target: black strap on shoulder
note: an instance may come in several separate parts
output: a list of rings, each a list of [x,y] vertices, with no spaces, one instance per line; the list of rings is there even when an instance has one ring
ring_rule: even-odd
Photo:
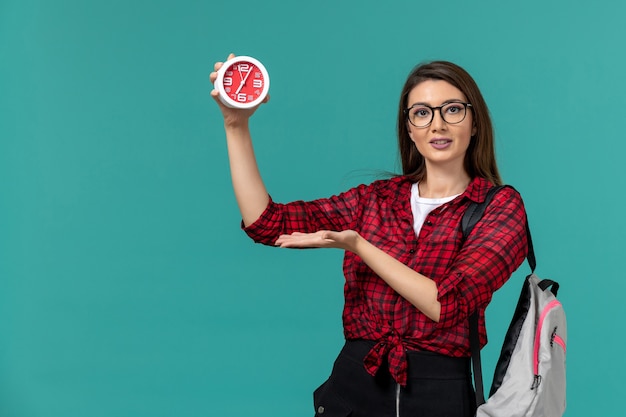
[[[476,403],[477,407],[485,403],[481,359],[479,333],[478,312],[474,312],[469,318],[470,342]],[[482,217],[486,209],[498,191],[506,187],[514,188],[508,185],[500,185],[493,187],[489,190],[485,199],[482,203],[471,203],[468,207],[461,220],[461,225],[464,242],[467,239],[474,227]],[[536,260],[527,218],[526,219],[526,228],[528,249],[527,260],[532,272],[536,267]],[[559,284],[552,282],[546,284],[546,288],[552,286],[552,291],[555,295]]]
[[[475,226],[482,217],[486,209],[499,191],[504,188],[514,188],[509,185],[500,185],[490,188],[483,202],[481,203],[471,203],[466,210],[461,220],[461,228],[463,236],[463,240],[466,240]],[[526,216],[526,227],[528,251],[527,256],[527,260],[532,272],[534,272],[536,265],[536,260],[528,220]]]
[[[492,186],[488,191],[485,200],[481,203],[471,203],[466,210],[461,221],[461,228],[463,235],[465,241],[475,226],[482,217],[486,209],[497,192],[507,185]]]

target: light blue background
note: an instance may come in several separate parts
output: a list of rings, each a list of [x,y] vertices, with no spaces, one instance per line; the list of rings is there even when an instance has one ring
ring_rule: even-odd
[[[499,162],[505,181],[518,187],[525,200],[534,235],[540,275],[558,280],[569,323],[567,417],[623,415],[624,273],[624,143],[626,4],[619,1],[370,1],[156,1],[0,0],[0,417],[312,416],[312,390],[324,380],[342,343],[340,315],[342,306],[341,252],[337,251],[288,251],[254,245],[239,229],[239,216],[230,183],[220,112],[210,98],[209,71],[230,52],[255,56],[265,64],[271,76],[271,102],[257,112],[252,125],[259,163],[272,197],[280,201],[328,196],[376,178],[377,171],[398,170],[395,140],[395,110],[403,79],[415,64],[430,59],[449,59],[465,67],[481,86],[495,121]],[[487,314],[491,341],[483,352],[487,385],[527,267],[523,266],[497,295]]]

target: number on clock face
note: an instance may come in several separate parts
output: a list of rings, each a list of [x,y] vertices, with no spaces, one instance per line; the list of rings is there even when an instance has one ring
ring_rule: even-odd
[[[251,57],[241,56],[225,62],[218,72],[215,85],[221,102],[228,107],[245,109],[254,107],[260,104],[266,96],[269,90],[270,82],[269,76],[263,64]]]
[[[223,83],[225,92],[234,100],[241,103],[248,103],[253,101],[259,97],[262,92],[265,81],[261,70],[251,63],[243,63],[239,62],[232,65],[225,73]]]

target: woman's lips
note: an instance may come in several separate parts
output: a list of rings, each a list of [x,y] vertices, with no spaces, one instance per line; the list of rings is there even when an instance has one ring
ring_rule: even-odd
[[[445,138],[438,138],[430,141],[431,146],[439,150],[449,147],[452,142],[452,140]]]

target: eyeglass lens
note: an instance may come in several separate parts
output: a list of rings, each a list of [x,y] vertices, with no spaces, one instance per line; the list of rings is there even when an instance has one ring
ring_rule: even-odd
[[[434,115],[434,110],[439,109],[441,116],[446,123],[453,124],[459,123],[464,120],[466,113],[466,104],[464,103],[452,102],[439,107],[432,107],[424,105],[416,105],[410,108],[408,112],[409,120],[411,123],[417,127],[423,127],[428,125],[432,122]]]

